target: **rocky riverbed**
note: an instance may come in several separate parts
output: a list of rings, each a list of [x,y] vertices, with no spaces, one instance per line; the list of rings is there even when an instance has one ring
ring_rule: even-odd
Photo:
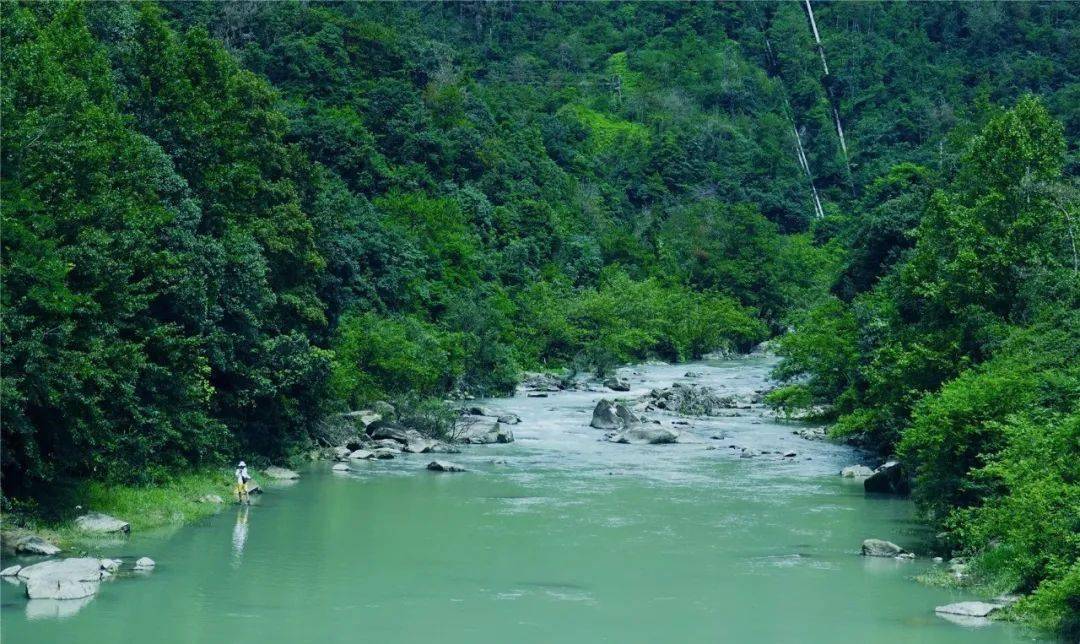
[[[462,413],[477,440],[440,448],[436,442],[368,416],[363,429],[330,460],[264,478],[265,493],[253,507],[224,506],[219,516],[169,536],[132,533],[115,551],[123,573],[83,600],[26,600],[23,587],[2,583],[4,635],[18,642],[105,640],[120,629],[130,638],[179,643],[192,631],[205,641],[286,642],[339,639],[357,633],[379,641],[617,641],[832,641],[1011,642],[1027,633],[968,614],[986,607],[947,607],[988,598],[917,584],[915,575],[950,564],[924,557],[926,540],[907,500],[895,495],[866,494],[864,484],[879,463],[844,446],[817,439],[814,426],[778,422],[758,401],[772,360],[761,357],[681,366],[653,365],[621,369],[614,384],[541,382],[549,391],[523,390],[513,398],[469,401]],[[134,574],[141,553],[153,553],[154,573]],[[597,410],[616,426],[592,427]],[[659,429],[675,441],[646,438]]]

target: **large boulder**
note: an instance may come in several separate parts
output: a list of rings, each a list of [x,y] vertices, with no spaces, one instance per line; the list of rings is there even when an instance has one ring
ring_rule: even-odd
[[[563,387],[560,379],[554,375],[541,373],[525,373],[519,386],[523,391],[542,392],[553,392],[560,391]]]
[[[373,451],[369,450],[360,449],[352,452],[348,454],[348,458],[354,460],[366,460],[374,458],[375,455]],[[345,465],[344,469],[348,469],[348,466],[343,463],[341,465]]]
[[[349,412],[342,414],[342,417],[349,419],[365,428],[372,423],[382,419],[383,418],[382,414],[370,409],[364,409],[366,410],[361,410]]]
[[[350,454],[355,450],[350,449],[350,447],[342,445],[344,446],[335,447],[333,450],[335,460],[342,461],[346,460],[350,458]]]
[[[622,427],[622,422],[616,412],[615,403],[606,399],[601,399],[594,408],[590,425],[592,427],[605,430],[618,429]]]
[[[375,401],[371,406],[372,411],[381,416],[382,419],[386,419],[393,418],[396,414],[396,410],[393,405],[385,401]]]
[[[870,493],[898,494],[903,495],[909,493],[910,489],[907,477],[899,461],[889,461],[879,467],[869,476],[864,481],[864,491]]]
[[[515,440],[512,430],[498,422],[491,423],[485,422],[476,422],[465,428],[460,439],[462,443],[475,444],[510,443]]]
[[[381,440],[389,439],[397,441],[401,443],[406,443],[408,439],[407,428],[399,424],[388,421],[380,420],[369,425],[366,430],[369,436],[376,440]]]
[[[32,599],[78,599],[91,596],[98,591],[103,574],[101,559],[86,557],[50,560],[22,568],[16,576],[25,583],[27,596]]]
[[[15,539],[14,548],[17,553],[35,555],[41,555],[52,556],[62,551],[58,546],[36,535],[27,535]]]
[[[141,557],[135,562],[134,569],[137,570],[142,570],[144,571],[153,569],[156,565],[155,561],[148,557]]]
[[[863,465],[852,465],[844,467],[840,472],[840,475],[844,478],[865,478],[870,476],[874,473],[872,469]]]
[[[0,577],[12,577],[16,576],[22,568],[22,566],[17,564],[0,570]]]
[[[428,470],[440,472],[462,472],[466,471],[464,467],[448,461],[440,461],[431,461],[426,467]]]
[[[614,391],[625,392],[630,390],[630,386],[629,383],[622,379],[615,377],[611,377],[603,381],[604,386]]]
[[[514,425],[519,423],[522,421],[518,415],[512,413],[508,413],[510,414],[500,415],[497,419],[499,423],[506,425]]]
[[[386,448],[381,447],[373,450],[373,455],[375,459],[382,460],[394,459],[397,452],[393,450]]]
[[[657,426],[634,426],[625,429],[612,435],[608,440],[612,442],[627,444],[661,444],[674,443],[678,441],[679,431]]]
[[[264,469],[263,471],[266,476],[272,479],[279,480],[290,480],[299,479],[300,475],[296,472],[290,469],[275,466],[271,466]]]
[[[357,436],[351,437],[344,442],[342,446],[350,451],[354,451],[358,449],[365,449],[372,445],[373,441],[366,433]]]
[[[436,443],[436,441],[429,439],[416,430],[407,430],[406,435],[406,442],[403,448],[403,452],[414,453],[427,453]]]
[[[75,521],[77,527],[81,530],[85,532],[104,534],[113,533],[130,533],[130,527],[129,523],[108,515],[100,513],[89,513],[84,515],[77,517]]]
[[[903,554],[907,554],[905,550],[896,544],[889,541],[878,539],[867,539],[862,542],[861,553],[863,556],[874,557],[896,557]]]
[[[710,387],[688,384],[676,383],[669,388],[652,390],[646,398],[646,402],[658,408],[689,416],[698,416],[721,415],[723,410],[737,407],[739,402],[735,396],[727,395],[720,395]]]

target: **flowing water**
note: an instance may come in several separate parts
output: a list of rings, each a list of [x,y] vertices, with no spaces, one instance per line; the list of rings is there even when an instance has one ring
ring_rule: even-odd
[[[912,580],[932,563],[862,558],[858,546],[867,537],[887,538],[917,551],[926,536],[905,499],[865,497],[860,483],[838,477],[838,469],[859,459],[849,447],[804,440],[758,411],[742,411],[743,416],[692,420],[679,445],[638,446],[599,442],[602,432],[588,426],[594,402],[611,393],[561,392],[545,398],[520,396],[482,402],[492,410],[520,414],[515,444],[469,447],[462,454],[446,456],[470,469],[458,475],[424,471],[429,455],[410,455],[391,461],[353,463],[351,473],[332,472],[328,463],[314,465],[292,486],[270,486],[252,508],[227,506],[216,516],[168,535],[138,534],[97,554],[128,557],[151,555],[159,564],[153,574],[107,582],[97,596],[84,602],[27,601],[19,587],[2,583],[2,639],[11,643],[70,642],[558,642],[1033,642],[1032,633],[1011,625],[958,626],[934,615],[933,606],[974,597],[959,592],[927,587]],[[689,369],[703,374],[694,381],[729,392],[747,392],[763,386],[771,361],[765,357],[677,366],[641,366],[622,370],[637,394],[682,380]],[[795,459],[772,453],[744,459],[729,444],[772,452],[797,451]]]

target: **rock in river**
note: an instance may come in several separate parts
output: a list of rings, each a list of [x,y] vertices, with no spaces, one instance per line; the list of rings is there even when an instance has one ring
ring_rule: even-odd
[[[498,417],[498,422],[507,425],[513,425],[517,424],[521,422],[520,418],[517,414],[509,413],[511,414],[502,415]]]
[[[614,391],[625,392],[630,390],[630,384],[621,378],[612,377],[605,380],[603,384],[606,387]]]
[[[901,465],[898,461],[889,461],[876,469],[869,477],[864,480],[864,491],[870,493],[907,494],[910,490],[909,483]]]
[[[678,442],[679,432],[668,428],[653,426],[638,426],[636,427],[629,427],[612,435],[607,439],[611,442],[626,444],[663,444]]]
[[[27,596],[32,599],[79,599],[93,595],[98,591],[103,574],[101,560],[94,558],[71,558],[46,561],[22,568],[17,577],[25,582]]]
[[[156,565],[155,561],[148,557],[141,557],[135,562],[134,569],[137,570],[149,570],[153,569]]]
[[[868,477],[873,474],[873,470],[867,466],[861,465],[853,465],[842,468],[840,475],[845,478],[863,478]]]
[[[594,409],[590,426],[599,429],[619,429],[623,424],[615,412],[615,403],[606,399],[602,399],[597,404]]]
[[[114,517],[100,513],[89,513],[76,518],[76,524],[79,529],[85,532],[99,533],[103,534],[110,533],[126,533],[130,532],[130,524]]]
[[[333,471],[349,471],[349,465],[342,462],[338,462],[333,465],[332,468]]]
[[[286,480],[299,479],[300,475],[295,471],[285,468],[274,466],[269,466],[262,471],[270,478],[278,480]]]
[[[934,612],[942,614],[957,615],[967,617],[987,617],[993,612],[1001,608],[1000,604],[995,604],[978,601],[965,601],[936,607]]]
[[[464,467],[448,461],[431,461],[426,467],[428,470],[440,472],[462,472],[466,471]]]
[[[862,544],[861,552],[863,556],[878,557],[895,557],[905,553],[906,551],[896,544],[885,540],[877,539],[865,539]]]
[[[510,443],[515,440],[512,430],[498,422],[489,424],[485,421],[480,421],[466,427],[461,437],[461,442],[473,444]]]
[[[375,457],[374,451],[369,450],[359,449],[349,453],[348,458],[355,460],[362,460],[371,459]],[[348,466],[343,463],[341,464],[345,466],[341,469],[348,469]]]
[[[17,564],[1,570],[0,571],[0,577],[12,577],[17,575],[22,568],[22,566]]]

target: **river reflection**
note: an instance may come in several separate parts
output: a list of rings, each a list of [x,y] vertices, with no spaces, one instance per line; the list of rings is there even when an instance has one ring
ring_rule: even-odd
[[[236,521],[232,535],[233,557],[232,563],[233,567],[238,567],[241,562],[248,535],[249,515],[250,505],[246,504],[240,504],[237,513]]]

